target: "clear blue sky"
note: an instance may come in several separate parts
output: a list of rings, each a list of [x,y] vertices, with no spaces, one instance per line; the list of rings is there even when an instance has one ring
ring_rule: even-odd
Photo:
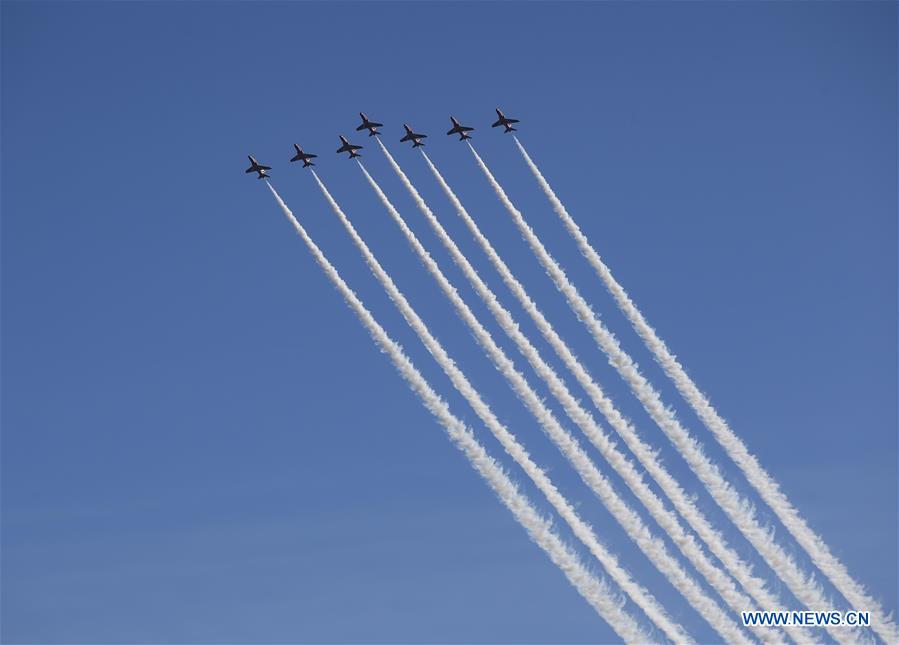
[[[4,642],[602,642],[614,636],[496,501],[378,351],[310,258],[262,183],[243,174],[250,152],[273,167],[273,183],[365,302],[495,455],[502,454],[387,301],[304,170],[286,162],[295,142],[320,155],[319,173],[438,337],[611,548],[697,638],[708,643],[715,635],[639,553],[557,454],[487,361],[411,253],[355,166],[334,154],[338,133],[351,134],[360,109],[386,124],[384,139],[446,226],[554,365],[555,360],[486,262],[416,154],[399,146],[403,121],[428,134],[428,150],[483,228],[580,356],[738,549],[771,579],[609,366],[536,263],[463,146],[443,135],[452,113],[473,126],[481,154],[571,277],[716,460],[723,454],[675,393],[562,229],[508,138],[489,128],[496,105],[522,120],[520,136],[583,228],[662,335],[816,530],[889,611],[897,609],[897,7],[895,3],[428,3],[2,3],[2,638]],[[509,347],[370,142],[358,136],[369,168],[502,344]],[[730,462],[720,461],[741,491],[755,499]],[[775,522],[778,538],[806,564],[799,549]]]

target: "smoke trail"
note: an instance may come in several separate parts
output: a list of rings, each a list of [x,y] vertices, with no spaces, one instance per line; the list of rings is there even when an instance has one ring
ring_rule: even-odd
[[[422,262],[435,279],[495,366],[509,382],[516,394],[538,421],[549,437],[574,467],[582,479],[599,497],[630,537],[653,563],[721,635],[732,640],[745,638],[733,622],[701,589],[688,575],[668,552],[662,541],[654,537],[639,517],[618,495],[608,480],[603,477],[577,442],[561,425],[466,304],[372,177],[360,162],[360,168],[371,186]],[[565,387],[544,362],[545,367],[554,379],[557,390]],[[420,206],[428,208],[416,191],[416,198]],[[382,149],[390,159],[387,149],[381,144]],[[639,475],[634,471],[632,475],[639,480]],[[582,409],[581,414],[592,421]],[[490,426],[493,419],[485,419]],[[481,404],[478,399],[471,404]]]
[[[635,582],[617,560],[597,539],[591,527],[582,520],[545,473],[534,463],[526,450],[496,417],[465,376],[434,337],[384,270],[317,175],[312,172],[324,196],[364,257],[371,270],[402,314],[460,393],[464,396],[478,416],[498,439],[506,451],[523,469],[577,536],[603,565],[613,579],[669,638],[678,643],[692,641],[683,629],[671,620],[650,593]]]
[[[810,556],[813,561],[855,609],[868,608],[874,619],[873,629],[888,643],[899,642],[899,632],[891,617],[885,615],[883,609],[849,573],[845,565],[834,556],[822,538],[812,530],[780,489],[778,484],[762,466],[739,437],[732,431],[647,321],[627,293],[618,282],[564,206],[518,139],[513,135],[516,144],[526,163],[581,252],[602,280],[635,330],[682,395],[762,498],[774,511],[783,524]]]
[[[495,295],[484,282],[418,193],[406,175],[382,144],[388,160],[451,255],[500,324],[535,370],[546,382],[567,413],[578,425],[592,443],[615,469],[660,525],[702,574],[737,613],[752,604],[706,556],[692,536],[685,532],[677,519],[648,487],[629,460],[619,452],[611,440],[571,394],[563,382],[545,362]],[[713,551],[747,589],[752,589],[760,605],[765,609],[780,610],[779,602],[765,587],[764,582],[754,577],[749,566],[729,547],[721,534],[715,530],[677,483],[659,463],[653,450],[639,439],[635,431],[593,380],[537,307],[483,234],[427,155],[422,150],[422,155],[443,190],[489,256],[492,263],[555,350],[634,453],[701,537],[710,545]],[[812,642],[811,636],[801,629],[793,629],[791,635],[799,642]],[[767,629],[755,632],[764,642],[778,639]]]
[[[638,643],[650,642],[649,636],[623,608],[623,603],[614,597],[604,582],[595,578],[582,564],[576,554],[565,545],[552,528],[551,522],[540,516],[533,504],[520,491],[496,461],[491,457],[463,423],[451,413],[447,405],[431,387],[398,345],[377,322],[300,224],[270,183],[266,182],[286,217],[290,220],[324,273],[341,294],[380,349],[388,355],[399,373],[444,428],[454,444],[466,457],[474,468],[485,480],[504,505],[510,510],[532,539],[562,571],[574,587],[625,642]]]
[[[607,356],[610,364],[617,370],[646,410],[687,461],[694,472],[706,486],[716,501],[800,601],[812,610],[829,611],[833,606],[814,579],[805,575],[794,561],[773,539],[772,532],[761,526],[756,519],[752,506],[737,493],[705,455],[700,445],[678,422],[672,410],[665,407],[656,391],[639,371],[630,356],[622,350],[618,342],[595,315],[589,305],[570,282],[562,269],[546,250],[470,143],[469,147],[479,166],[536,256],[572,309]],[[860,640],[832,626],[828,626],[828,632],[839,642],[849,644]]]

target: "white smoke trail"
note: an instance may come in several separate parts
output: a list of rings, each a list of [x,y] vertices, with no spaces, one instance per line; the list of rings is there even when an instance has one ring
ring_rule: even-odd
[[[479,166],[537,258],[575,313],[607,356],[610,363],[628,384],[645,409],[677,448],[716,501],[798,599],[811,609],[821,611],[831,611],[833,606],[814,579],[804,574],[794,560],[774,541],[772,532],[758,524],[752,505],[738,494],[706,456],[698,443],[678,422],[672,410],[664,406],[658,393],[639,371],[630,356],[622,350],[616,338],[605,327],[569,280],[562,269],[547,251],[470,143],[469,147]],[[829,625],[827,630],[836,641],[847,644],[858,642],[860,637]]]
[[[374,179],[360,162],[360,168],[371,186],[422,262],[429,271],[493,363],[508,381],[519,398],[539,422],[549,437],[574,467],[584,482],[594,491],[640,549],[713,627],[723,636],[731,640],[744,638],[732,619],[715,604],[688,575],[670,554],[662,541],[654,537],[640,518],[617,494],[609,481],[603,477],[577,442],[562,426],[473,313],[405,222]],[[557,391],[565,387],[544,362],[544,366],[550,373]],[[428,208],[416,191],[415,196],[421,207]],[[581,410],[582,415],[592,422],[588,414]],[[484,419],[489,425],[495,422],[491,419]],[[382,143],[382,150],[391,158]],[[639,480],[639,475],[633,471],[633,476]],[[482,404],[478,399],[471,404]],[[749,599],[744,599],[743,609]]]
[[[323,194],[360,251],[372,272],[382,285],[403,316],[450,379],[456,389],[464,396],[478,416],[496,437],[509,455],[518,463],[576,535],[603,565],[610,576],[661,630],[674,642],[693,642],[682,628],[671,620],[650,593],[635,582],[614,556],[599,542],[590,526],[579,517],[577,513],[544,472],[535,464],[526,450],[499,420],[426,326],[384,270],[317,175],[312,172]]]
[[[388,355],[399,373],[444,428],[454,444],[466,457],[474,468],[485,480],[504,505],[510,510],[532,539],[562,571],[575,588],[624,641],[631,643],[650,643],[650,637],[623,608],[623,603],[613,596],[605,582],[597,579],[585,568],[576,554],[565,545],[553,529],[550,521],[542,517],[531,502],[516,486],[497,462],[491,457],[463,423],[451,413],[446,403],[431,387],[398,345],[377,322],[307,233],[270,183],[266,182],[280,207],[300,235],[319,266],[357,316],[379,348]]]
[[[883,609],[850,574],[847,568],[830,550],[822,538],[812,530],[787,498],[771,475],[765,470],[743,442],[730,428],[647,321],[627,293],[618,282],[562,203],[518,139],[513,135],[516,144],[526,163],[581,252],[602,280],[635,330],[682,395],[731,458],[744,473],[749,482],[772,509],[787,529],[808,553],[812,560],[855,609],[867,608],[873,616],[873,629],[888,643],[899,643],[899,631],[891,616],[886,615]]]
[[[451,255],[502,327],[536,371],[546,382],[567,413],[615,469],[660,525],[735,612],[743,611],[752,604],[708,558],[695,541],[681,526],[675,515],[666,509],[661,501],[649,488],[634,467],[572,395],[565,385],[521,331],[511,315],[499,302],[496,296],[483,281],[422,198],[397,163],[382,144],[388,160]],[[422,150],[422,156],[458,213],[481,244],[505,282],[515,294],[554,349],[634,453],[672,500],[676,507],[747,590],[751,588],[763,609],[781,610],[779,602],[765,587],[764,582],[754,577],[750,567],[729,547],[721,534],[715,530],[677,483],[660,464],[653,450],[640,439],[631,425],[619,412],[555,331],[478,227],[427,155]],[[794,629],[791,635],[799,642],[812,642],[811,636],[801,629]],[[775,641],[779,638],[768,630],[760,630],[755,633],[765,642]]]
[[[577,536],[601,563],[612,578],[660,629],[674,642],[685,642],[691,639],[682,628],[672,621],[651,594],[636,583],[618,561],[596,537],[591,527],[581,519],[568,501],[558,490],[543,470],[534,463],[527,451],[500,421],[432,334],[380,264],[317,175],[313,173],[321,191],[360,251],[369,267],[405,319],[457,389],[511,457],[519,464]]]

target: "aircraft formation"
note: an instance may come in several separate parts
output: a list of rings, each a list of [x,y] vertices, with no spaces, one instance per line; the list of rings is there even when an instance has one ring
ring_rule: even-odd
[[[360,112],[361,123],[355,130],[359,132],[368,131],[368,137],[381,135],[380,129],[385,125],[372,120],[364,113]],[[469,133],[473,131],[473,127],[462,125],[455,116],[450,116],[452,128],[445,133],[449,136],[459,134],[459,141],[467,140],[472,138]],[[359,152],[364,146],[350,143],[344,135],[338,135],[342,145],[336,150],[337,154],[348,153],[348,159],[362,157]],[[413,148],[420,147],[425,145],[423,141],[428,135],[415,132],[408,124],[404,124],[405,134],[399,142],[411,142]],[[520,123],[518,119],[506,117],[500,109],[496,108],[497,119],[490,127],[503,127],[505,133],[517,131],[513,124]],[[251,165],[246,169],[246,173],[257,173],[257,179],[263,179],[271,177],[266,171],[272,168],[259,163],[252,155],[248,155]],[[316,154],[304,152],[298,144],[293,144],[297,154],[289,160],[293,162],[302,160],[304,168],[316,165],[310,159],[318,158]]]
[[[724,535],[657,457],[658,448],[642,438],[530,296],[423,149],[427,135],[406,124],[400,141],[421,149],[424,161],[494,270],[595,408],[624,442],[632,457],[620,452],[614,438],[568,388],[568,378],[548,364],[513,315],[480,276],[385,145],[380,149],[444,248],[518,352],[655,524],[650,526],[604,475],[605,465],[597,463],[500,347],[359,158],[359,169],[475,341],[561,454],[650,564],[716,634],[714,643],[874,643],[870,627],[884,643],[899,643],[899,629],[892,618],[828,549],[667,348],[558,197],[515,134],[512,142],[577,248],[688,406],[732,462],[729,473],[709,458],[702,443],[676,415],[529,224],[470,141],[465,143],[508,215],[510,221],[600,351],[683,459],[698,482],[771,573],[753,574],[753,563],[730,546]],[[624,642],[698,642],[669,614],[651,589],[632,579],[628,563],[607,549],[510,428],[507,428],[405,297],[314,169],[317,186],[365,261],[372,275],[480,422],[502,447],[590,555],[589,564],[568,548],[538,507],[510,479],[467,425],[450,410],[403,349],[374,317],[277,192],[267,171],[252,155],[249,170],[261,177],[332,286],[336,287],[374,342],[526,531]],[[775,541],[773,526],[755,514],[754,506],[731,478],[740,475],[786,530]],[[828,590],[811,583],[812,575],[792,554],[803,550],[833,591],[843,597],[834,604]],[[384,125],[361,113],[356,132],[378,137]],[[448,136],[468,141],[474,129],[452,116]],[[518,121],[497,110],[493,127],[513,134]],[[358,158],[362,147],[341,135],[337,153]],[[292,160],[311,167],[316,156],[295,144]],[[807,615],[827,616],[826,622],[807,623]],[[643,471],[658,485],[651,489]]]

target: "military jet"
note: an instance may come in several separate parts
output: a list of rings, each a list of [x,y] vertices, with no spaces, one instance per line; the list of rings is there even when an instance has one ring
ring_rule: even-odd
[[[511,124],[520,122],[518,119],[509,118],[505,117],[503,113],[497,108],[496,112],[499,117],[497,121],[493,123],[491,127],[505,126],[505,133],[516,131],[516,128],[512,127]]]
[[[468,139],[471,139],[471,136],[466,133],[475,129],[467,126],[462,126],[456,118],[451,116],[450,118],[453,125],[453,128],[448,131],[447,135],[460,134],[460,141]]]
[[[419,147],[424,145],[421,141],[422,138],[426,138],[427,135],[415,133],[407,124],[403,124],[406,132],[405,136],[400,139],[401,142],[412,141],[413,143],[413,147]]]
[[[360,112],[360,116],[362,120],[362,124],[356,128],[356,131],[361,131],[366,129],[370,132],[368,136],[380,135],[376,128],[383,127],[383,124],[371,121],[368,118],[365,114]]]
[[[362,148],[362,146],[352,144],[351,145],[343,135],[338,135],[343,145],[335,151],[338,153],[349,152],[349,158],[361,157],[361,155],[355,151]]]
[[[303,167],[315,166],[315,164],[309,160],[318,156],[316,154],[308,153],[304,152],[298,144],[293,144],[297,154],[289,160],[292,162],[297,161],[303,161]]]
[[[258,172],[258,179],[268,178],[271,176],[266,173],[266,171],[271,169],[271,167],[259,164],[251,154],[248,157],[252,165],[244,173]]]

